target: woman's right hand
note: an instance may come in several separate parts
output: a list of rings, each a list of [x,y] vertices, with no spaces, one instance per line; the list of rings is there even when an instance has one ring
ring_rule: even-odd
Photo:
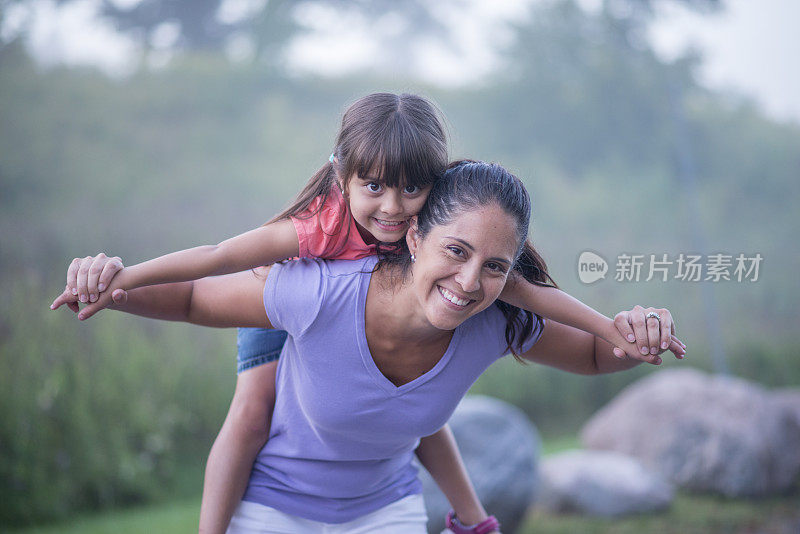
[[[104,290],[110,286],[112,280],[124,267],[119,257],[108,257],[103,252],[95,256],[88,256],[84,258],[75,258],[71,263],[67,272],[67,282],[64,292],[55,299],[51,306],[54,310],[65,304],[74,312],[79,313],[79,303],[87,304],[96,302]],[[111,297],[114,303],[123,303],[127,296],[125,292],[117,289]],[[90,314],[81,318],[89,318]]]

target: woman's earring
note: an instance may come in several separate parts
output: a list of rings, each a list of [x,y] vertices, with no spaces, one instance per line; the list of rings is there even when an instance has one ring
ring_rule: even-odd
[[[415,254],[412,253],[410,257],[411,262],[413,263],[416,261],[416,257]]]

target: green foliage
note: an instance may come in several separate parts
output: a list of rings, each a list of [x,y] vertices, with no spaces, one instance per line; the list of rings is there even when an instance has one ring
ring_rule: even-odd
[[[81,325],[70,311],[49,311],[40,284],[25,281],[0,288],[0,296],[6,304],[0,312],[0,327],[4,333],[0,346],[0,406],[4,407],[0,432],[0,524],[13,524],[63,516],[78,509],[92,509],[175,496],[188,463],[195,472],[192,482],[197,492],[203,459],[224,416],[234,380],[234,345],[230,332],[221,337],[206,331],[187,337],[187,327],[165,326],[108,313]]]

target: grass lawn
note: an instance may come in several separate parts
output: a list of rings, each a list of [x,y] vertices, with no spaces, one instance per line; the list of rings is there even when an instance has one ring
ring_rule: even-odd
[[[194,499],[111,511],[77,517],[51,525],[14,530],[4,530],[0,526],[0,532],[7,532],[11,534],[132,534],[152,533],[188,534],[197,532],[200,501],[199,497]]]
[[[718,497],[678,494],[669,510],[662,513],[630,518],[609,520],[566,515],[552,515],[532,510],[518,534],[708,534],[800,534],[800,494],[786,497],[758,500],[731,500]]]
[[[573,515],[553,515],[532,509],[518,534],[728,534],[800,534],[800,492],[786,497],[758,500],[733,500],[682,493],[678,494],[670,510],[662,513],[631,518],[611,520],[590,518]],[[157,504],[76,517],[53,525],[11,530],[0,530],[9,534],[134,534],[149,532],[176,534],[196,533],[200,502],[199,497],[165,504]],[[575,436],[544,440],[542,447],[543,456],[581,446]]]
[[[518,534],[757,534],[800,534],[800,495],[755,501],[731,500],[714,497],[679,494],[669,511],[660,514],[615,520],[594,519],[576,516],[555,516],[532,510]],[[12,534],[132,534],[149,533],[190,534],[196,532],[199,509],[199,498],[180,502],[127,509],[76,518],[55,525],[7,531]]]

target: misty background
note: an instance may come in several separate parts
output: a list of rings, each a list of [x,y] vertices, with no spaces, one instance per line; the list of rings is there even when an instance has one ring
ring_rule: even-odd
[[[67,516],[79,511],[195,495],[200,492],[204,459],[226,413],[235,380],[235,332],[155,322],[106,311],[83,324],[67,311],[50,312],[48,305],[61,290],[70,259],[103,251],[131,264],[182,248],[217,242],[262,224],[280,210],[328,158],[343,110],[358,97],[374,91],[416,92],[435,100],[448,119],[452,155],[502,163],[525,181],[535,203],[530,235],[562,289],[610,317],[636,304],[670,308],[689,353],[682,363],[666,357],[664,366],[694,366],[747,378],[771,386],[800,385],[800,363],[794,335],[800,322],[796,201],[800,198],[800,111],[797,68],[788,60],[800,50],[799,40],[784,41],[796,4],[704,0],[490,1],[228,0],[5,0],[0,5],[0,297],[0,501],[0,525]],[[648,365],[614,376],[584,378],[532,365],[522,369],[509,358],[493,366],[472,389],[510,401],[525,411],[547,439],[573,435],[582,423],[625,385],[657,369]],[[613,268],[618,254],[762,255],[758,280],[706,282],[614,281]],[[588,286],[578,281],[577,258],[585,250],[595,251],[611,263],[608,277]],[[729,52],[746,39],[766,45]]]

